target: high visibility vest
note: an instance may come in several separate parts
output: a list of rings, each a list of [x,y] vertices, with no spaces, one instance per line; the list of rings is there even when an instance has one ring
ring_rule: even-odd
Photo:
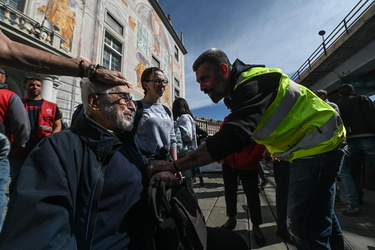
[[[281,75],[277,94],[275,99],[265,111],[253,134],[253,138],[257,143],[265,145],[271,154],[281,159],[291,161],[298,158],[324,153],[335,149],[345,138],[346,132],[342,120],[335,110],[329,105],[304,86],[295,83],[285,74],[279,69],[271,69],[256,67],[243,72],[235,87],[235,89],[242,83],[250,81],[252,77],[270,73],[280,73]]]
[[[52,134],[55,121],[56,110],[57,108],[57,104],[50,102],[46,100],[43,100],[42,105],[41,104],[38,120],[38,132],[37,137],[39,138],[32,138],[38,141],[39,141],[51,134]],[[29,106],[26,101],[26,98],[22,98],[22,100],[27,111],[28,113],[29,109]]]

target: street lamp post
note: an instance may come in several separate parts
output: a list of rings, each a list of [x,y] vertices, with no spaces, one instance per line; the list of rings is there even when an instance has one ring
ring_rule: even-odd
[[[322,36],[323,43],[322,44],[324,51],[325,55],[327,55],[327,53],[326,49],[324,36],[326,32],[324,31],[326,30],[321,30],[317,33],[321,36]]]

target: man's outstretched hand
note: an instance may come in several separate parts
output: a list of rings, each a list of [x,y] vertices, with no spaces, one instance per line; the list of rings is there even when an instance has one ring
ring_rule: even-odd
[[[173,173],[168,171],[164,171],[162,172],[158,172],[153,175],[152,176],[149,184],[152,185],[155,181],[156,179],[160,179],[164,181],[166,183],[167,187],[171,187],[180,183],[180,179]]]

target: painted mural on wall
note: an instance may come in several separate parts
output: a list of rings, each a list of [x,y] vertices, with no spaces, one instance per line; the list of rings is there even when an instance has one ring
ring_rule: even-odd
[[[147,55],[148,35],[147,29],[139,22],[138,21],[137,30],[137,49],[145,55]]]
[[[154,37],[153,48],[155,54],[159,56],[160,56],[160,40],[162,33],[162,24],[161,20],[154,10],[153,12],[152,10],[151,19],[151,24],[153,32]]]
[[[155,11],[150,8],[143,7],[139,9],[140,13],[139,17],[143,17],[142,22],[138,21],[136,27],[137,25],[137,43],[136,45],[137,51],[135,55],[137,62],[135,69],[137,73],[137,86],[142,89],[141,82],[141,76],[143,72],[146,68],[151,66],[150,61],[149,61],[152,55],[156,55],[161,61],[161,66],[159,67],[163,70],[167,80],[172,81],[168,78],[170,71],[170,66],[168,48],[161,49],[162,39],[167,40],[163,32],[163,24],[160,18]],[[170,106],[170,84],[166,88],[164,96],[164,103]]]
[[[140,88],[142,88],[141,81],[141,76],[143,72],[146,68],[147,67],[146,65],[148,64],[146,59],[143,55],[142,53],[138,52],[136,54],[137,62],[138,62],[135,68],[137,76],[137,86]]]
[[[74,32],[74,28],[76,25],[76,18],[78,6],[77,2],[74,0],[39,0],[37,5],[42,6],[38,10],[41,12],[45,13],[46,20],[47,22],[43,24],[51,29],[56,25],[60,28],[59,32],[66,40],[64,46],[70,49],[73,36]]]

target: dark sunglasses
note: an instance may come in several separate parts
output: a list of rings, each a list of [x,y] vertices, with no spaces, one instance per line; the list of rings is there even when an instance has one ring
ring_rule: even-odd
[[[108,93],[94,93],[97,95],[106,95],[117,94],[119,98],[124,100],[125,101],[127,105],[132,101],[132,97],[131,97],[130,93],[126,92],[112,92]]]
[[[161,85],[166,86],[168,85],[168,80],[160,79],[150,79],[152,80],[147,80],[144,82],[152,82],[152,81],[156,83],[157,85]]]
[[[28,80],[34,80],[41,81],[41,79],[37,77],[27,76],[26,78],[25,76],[25,81]]]

